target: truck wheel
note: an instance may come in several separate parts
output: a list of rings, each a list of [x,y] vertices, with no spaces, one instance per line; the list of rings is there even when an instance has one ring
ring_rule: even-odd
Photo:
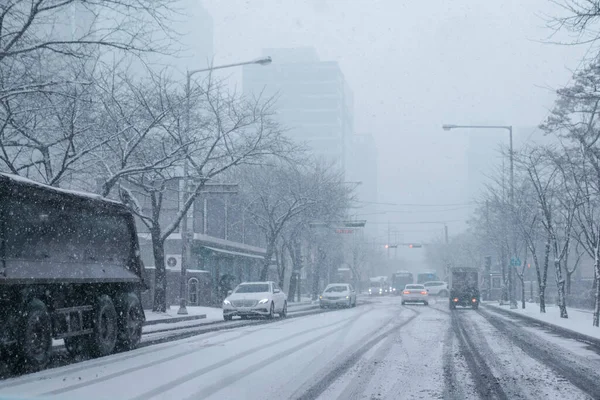
[[[95,309],[95,313],[93,321],[93,333],[90,339],[89,347],[93,356],[98,357],[105,356],[111,354],[115,349],[118,333],[118,319],[116,310],[113,302],[108,295],[101,295],[98,299]]]
[[[230,321],[232,320],[232,316],[230,315],[224,315],[223,317],[225,321]]]
[[[27,371],[37,371],[45,368],[49,362],[50,358],[52,343],[52,328],[50,315],[45,304],[40,300],[36,298],[31,300],[27,306],[22,322],[22,327],[18,343],[19,355],[19,360],[22,367]]]
[[[129,292],[120,295],[118,299],[118,324],[117,349],[122,350],[131,350],[136,348],[139,344],[141,340],[143,322],[144,318],[141,303],[138,297],[135,293]]]

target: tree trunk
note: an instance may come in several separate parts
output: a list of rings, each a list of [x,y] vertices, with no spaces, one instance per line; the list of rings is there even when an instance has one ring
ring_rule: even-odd
[[[565,282],[562,276],[562,270],[560,261],[557,257],[554,262],[555,266],[555,270],[556,280],[558,292],[558,299],[557,304],[560,310],[560,318],[568,318],[567,307],[566,309],[565,292]]]
[[[299,245],[296,240],[292,242],[287,242],[286,247],[289,255],[292,262],[292,273],[290,279],[290,284],[288,294],[288,302],[294,302],[299,282],[301,266],[300,253]]]
[[[312,300],[317,300],[319,295],[319,286],[321,274],[322,269],[324,260],[324,254],[323,250],[319,247],[317,247],[316,261],[314,264],[313,276],[312,287]]]
[[[267,241],[266,252],[263,263],[263,266],[260,275],[260,281],[266,281],[268,276],[269,268],[272,262],[272,258],[274,254],[275,248],[275,240],[270,238]]]
[[[593,318],[593,326],[599,327],[600,305],[600,241],[598,238],[595,248],[595,259],[594,263],[595,279],[595,304]]]
[[[550,239],[548,239],[545,244],[544,259],[543,270],[540,272],[536,262],[536,266],[540,301],[540,313],[546,313],[545,304],[545,293],[547,277],[547,272],[549,265],[549,257],[550,253],[551,245]]]
[[[574,271],[569,272],[567,269],[566,278],[566,293],[567,295],[571,295],[571,289],[572,275]]]
[[[160,236],[160,226],[156,223],[151,230],[151,234],[155,268],[154,298],[152,310],[156,312],[166,312],[167,306],[166,294],[167,286],[167,281],[164,257],[165,253],[164,248],[164,241],[161,240]]]
[[[525,309],[526,307],[525,295],[524,276],[522,275],[518,275],[519,279],[521,283],[521,295],[522,309]]]

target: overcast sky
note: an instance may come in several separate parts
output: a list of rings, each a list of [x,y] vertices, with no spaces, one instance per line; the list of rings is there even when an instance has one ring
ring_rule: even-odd
[[[214,47],[216,64],[256,58],[264,48],[314,46],[322,60],[337,60],[354,93],[355,102],[354,115],[356,133],[370,133],[375,136],[379,152],[379,201],[397,203],[464,203],[470,200],[466,192],[466,133],[441,131],[442,123],[510,124],[516,126],[536,126],[543,120],[555,97],[550,89],[565,85],[587,50],[587,46],[560,46],[542,43],[552,32],[545,27],[544,14],[554,15],[558,10],[547,0],[507,0],[503,1],[465,0],[205,0],[204,4],[214,18]],[[466,217],[459,210],[441,213],[389,214],[379,220],[451,220]],[[411,237],[421,239],[432,226],[411,226]],[[232,83],[241,85],[241,72],[232,72]],[[506,138],[498,131],[498,143]],[[404,206],[403,210],[421,210]],[[460,229],[462,224],[449,225]]]

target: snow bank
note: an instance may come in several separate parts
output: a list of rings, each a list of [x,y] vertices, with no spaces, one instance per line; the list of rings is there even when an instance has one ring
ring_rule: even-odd
[[[490,309],[499,308],[513,313],[527,316],[549,324],[551,324],[599,339],[600,339],[600,328],[592,326],[593,315],[591,311],[569,308],[567,308],[569,319],[560,318],[560,312],[558,307],[554,305],[546,305],[546,314],[540,313],[538,304],[526,303],[526,309],[510,309],[508,305],[504,306],[499,306],[496,304],[483,303]]]
[[[206,315],[206,318],[202,321],[209,321],[222,320],[223,318],[222,309],[213,307],[187,306],[188,315],[178,315],[177,312],[180,306],[171,306],[165,313],[145,310],[146,321],[168,320],[175,318],[194,316]]]

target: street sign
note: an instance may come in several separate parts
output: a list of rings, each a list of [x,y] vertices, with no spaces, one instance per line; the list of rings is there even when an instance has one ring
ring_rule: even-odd
[[[514,267],[519,266],[521,265],[521,261],[520,258],[516,257],[518,258],[511,258],[511,263],[510,265]]]

